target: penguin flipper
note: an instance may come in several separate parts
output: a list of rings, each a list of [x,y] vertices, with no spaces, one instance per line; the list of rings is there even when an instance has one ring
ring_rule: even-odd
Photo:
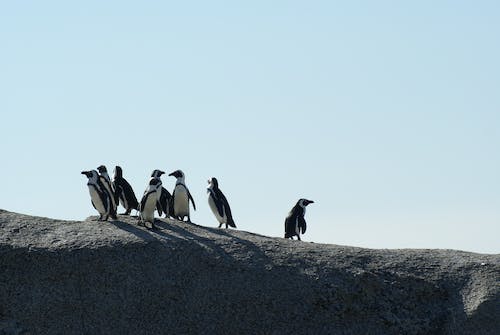
[[[294,226],[292,218],[292,213],[291,211],[287,217],[286,216],[285,223],[285,238],[288,238],[294,235],[295,235],[294,228]]]
[[[222,199],[214,197],[214,202],[216,206],[218,212],[220,216],[220,217],[224,217],[224,211]]]
[[[174,209],[175,197],[176,193],[174,187],[171,198],[169,200],[169,207],[170,211],[169,215],[174,218],[175,218],[176,220],[177,216]]]
[[[157,212],[158,210],[158,215],[161,217],[163,213],[162,211],[162,207],[160,201],[157,201],[156,206]]]
[[[190,192],[189,191],[188,189],[187,191],[189,200],[192,202],[194,210],[196,210],[196,206],[193,198]]]
[[[112,187],[113,187],[115,191],[114,194],[114,198],[115,202],[117,205],[118,206],[120,198],[121,198],[124,193],[122,186],[120,185],[116,182],[112,182]]]
[[[235,228],[236,228],[235,222],[234,221],[232,217],[230,215],[227,219],[227,224],[232,227]]]
[[[142,211],[145,207],[146,201],[147,201],[147,197],[148,193],[146,191],[143,197],[142,196],[141,202],[139,207],[139,211],[142,212]]]
[[[236,228],[236,226],[232,217],[232,215],[230,207],[228,202],[227,199],[222,192],[222,191],[219,190],[220,194],[219,194],[221,206],[222,207],[224,207],[219,210],[220,215],[223,216],[225,210],[225,212],[227,219],[227,224],[232,227],[235,228]]]
[[[121,179],[120,185],[122,190],[122,194],[123,198],[127,197],[127,201],[129,206],[129,208],[136,209],[138,208],[139,204],[136,196],[131,186],[125,179]]]
[[[161,194],[158,202],[157,203],[158,214],[161,216],[163,212],[167,217],[169,214],[169,204],[171,196],[168,190],[163,187],[161,189]]]
[[[299,217],[298,220],[298,224],[301,229],[301,233],[304,234],[306,231],[306,222],[304,218],[305,217]]]

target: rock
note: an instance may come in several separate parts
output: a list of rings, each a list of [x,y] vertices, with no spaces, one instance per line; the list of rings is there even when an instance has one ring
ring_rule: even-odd
[[[157,221],[157,230],[151,231],[137,225],[137,219],[123,216],[114,222],[76,221],[63,221],[0,211],[0,334],[161,334],[165,333],[224,334],[500,334],[500,255],[489,255],[450,250],[377,250],[285,240],[240,231],[219,229],[162,220]]]

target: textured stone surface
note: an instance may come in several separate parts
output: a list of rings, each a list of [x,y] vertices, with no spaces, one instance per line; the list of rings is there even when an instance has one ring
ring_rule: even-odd
[[[120,216],[118,221],[105,223],[90,221],[74,222],[35,217],[0,210],[0,334],[203,334],[500,334],[500,255],[484,255],[451,250],[376,250],[284,240],[240,231],[219,229],[168,221],[158,221],[156,232],[137,226],[136,219]]]

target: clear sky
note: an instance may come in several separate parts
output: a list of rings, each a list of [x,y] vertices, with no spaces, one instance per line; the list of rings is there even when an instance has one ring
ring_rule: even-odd
[[[79,220],[96,214],[91,205],[85,177],[79,173],[105,163],[110,171],[118,164],[140,198],[153,168],[170,172],[181,168],[198,206],[191,219],[204,226],[217,226],[206,200],[207,178],[216,176],[230,203],[239,229],[272,236],[283,236],[283,218],[301,196],[317,202],[308,207],[306,241],[380,248],[449,248],[500,254],[500,1],[239,1],[3,1],[0,6],[0,102],[1,120],[0,208],[33,215]],[[163,184],[172,191],[175,179],[164,175]]]

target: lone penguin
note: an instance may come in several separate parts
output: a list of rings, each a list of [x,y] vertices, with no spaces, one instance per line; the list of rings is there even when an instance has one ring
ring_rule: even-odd
[[[175,187],[172,195],[173,211],[173,216],[182,222],[187,215],[188,222],[191,222],[190,215],[189,200],[192,204],[195,211],[196,209],[195,203],[189,191],[189,190],[185,184],[185,177],[184,173],[180,170],[176,170],[168,175],[177,178]]]
[[[306,207],[310,204],[315,202],[314,201],[305,199],[299,199],[296,204],[289,213],[285,220],[285,238],[289,238],[293,240],[293,236],[297,236],[298,240],[301,241],[300,234],[306,233],[306,222],[304,216],[306,211]]]
[[[139,219],[146,227],[146,222],[149,222],[151,225],[151,229],[155,229],[154,223],[155,219],[154,217],[154,213],[161,189],[161,182],[159,178],[151,178],[142,198],[139,209],[140,213]]]
[[[120,204],[124,207],[126,211],[121,215],[130,215],[132,210],[138,210],[139,204],[135,194],[131,186],[125,178],[123,178],[123,172],[121,166],[116,166],[114,170],[114,175],[113,179],[112,186],[114,186],[115,194],[118,199]]]
[[[111,205],[111,200],[108,193],[105,189],[105,187],[102,183],[96,170],[92,170],[90,171],[82,171],[81,174],[85,175],[88,179],[87,185],[89,189],[89,193],[91,198],[91,202],[94,208],[98,211],[99,215],[98,221],[106,221],[110,215]]]
[[[162,185],[159,198],[157,203],[156,208],[160,217],[165,213],[165,217],[168,217],[173,216],[172,211],[171,195],[169,191],[165,188]],[[151,175],[151,178],[156,178],[160,179],[161,175],[162,175],[166,172],[164,172],[160,170],[154,170]]]
[[[117,219],[116,215],[117,211],[117,204],[118,200],[116,196],[114,188],[112,184],[106,168],[104,165],[100,165],[97,169],[99,172],[99,177],[101,181],[105,188],[105,191],[109,194],[111,201],[110,217],[114,219]]]
[[[219,188],[217,178],[213,177],[207,181],[209,185],[207,189],[209,206],[219,223],[219,227],[220,229],[224,223],[227,229],[229,225],[230,227],[237,228],[232,217],[231,210],[228,202],[226,198],[222,192]]]

